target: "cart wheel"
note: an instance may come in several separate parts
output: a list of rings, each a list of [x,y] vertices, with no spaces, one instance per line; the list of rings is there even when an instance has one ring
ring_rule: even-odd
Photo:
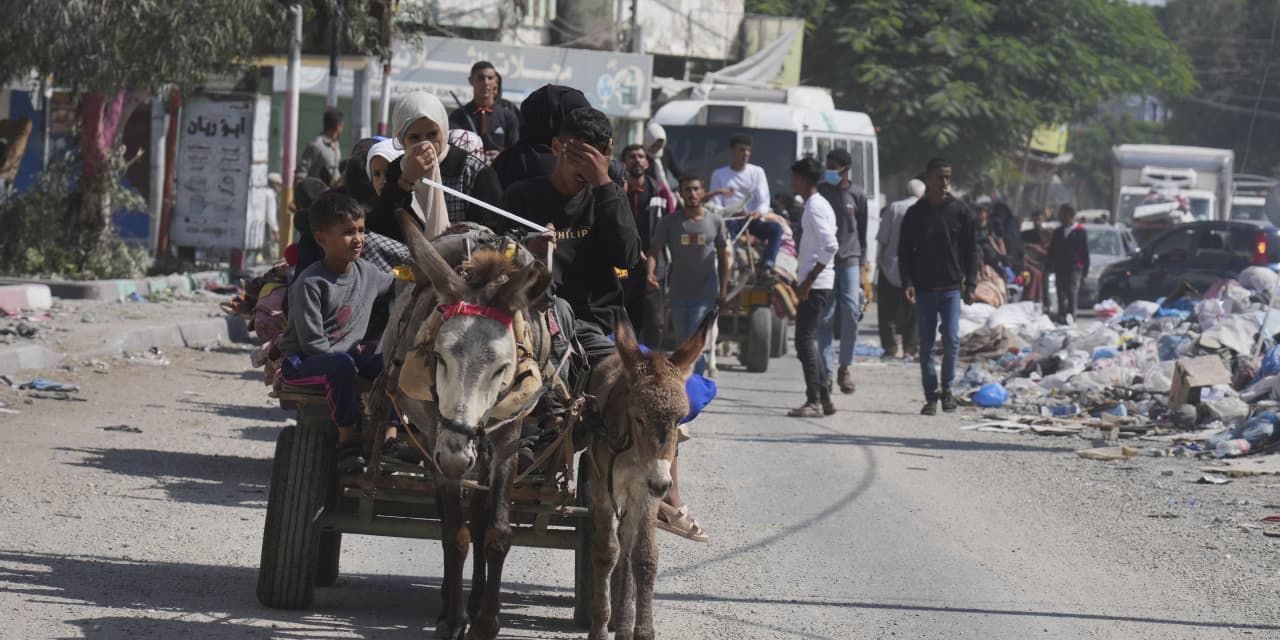
[[[786,318],[776,317],[772,319],[771,332],[771,350],[770,357],[775,358],[786,356],[788,352],[789,330],[789,323]]]
[[[591,548],[595,521],[591,518],[577,520],[577,542],[575,553],[574,623],[581,629],[589,629],[591,622],[591,603],[594,587],[594,575]],[[579,459],[577,485],[578,505],[591,509],[593,504],[589,477],[583,454]]]
[[[335,583],[339,575],[342,533],[335,531],[322,531],[318,538],[317,564],[315,582],[316,586],[327,587]]]
[[[316,583],[320,532],[314,520],[324,503],[333,478],[336,474],[335,435],[331,427],[303,422],[301,426],[283,428],[277,441],[264,533],[257,594],[260,602],[269,607],[280,609],[299,609],[309,607],[313,600]]]
[[[772,324],[775,319],[775,314],[770,307],[757,307],[750,312],[746,335],[740,347],[739,361],[744,365],[748,372],[757,373],[765,372],[768,367],[772,338]]]

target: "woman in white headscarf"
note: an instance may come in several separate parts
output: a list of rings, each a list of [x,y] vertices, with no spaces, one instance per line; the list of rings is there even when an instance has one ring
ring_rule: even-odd
[[[432,94],[420,91],[404,95],[391,114],[395,145],[404,150],[404,155],[389,164],[379,204],[367,222],[369,229],[403,242],[403,235],[394,214],[398,208],[411,209],[428,238],[435,238],[453,223],[466,222],[486,223],[490,218],[485,210],[428,185],[421,179],[426,178],[483,201],[496,204],[501,201],[501,188],[493,171],[481,161],[449,144],[448,116],[443,104]]]

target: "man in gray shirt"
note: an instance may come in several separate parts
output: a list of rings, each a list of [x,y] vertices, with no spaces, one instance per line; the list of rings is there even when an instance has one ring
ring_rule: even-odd
[[[331,187],[335,186],[340,176],[339,168],[342,156],[340,141],[344,126],[343,113],[335,108],[326,109],[323,117],[324,133],[313,140],[302,152],[295,175],[295,181],[300,181],[308,177],[320,179]]]
[[[682,177],[678,188],[685,205],[681,212],[661,218],[651,242],[648,263],[650,286],[659,286],[656,275],[657,257],[669,248],[671,260],[668,272],[667,295],[675,341],[681,343],[689,338],[705,316],[714,308],[724,302],[728,287],[729,264],[728,253],[728,234],[723,220],[716,214],[707,211],[702,207],[703,185],[699,177]],[[705,368],[705,361],[699,360],[696,372],[701,373]]]
[[[856,390],[849,368],[852,363],[858,335],[858,325],[863,313],[864,299],[861,280],[862,257],[865,253],[867,226],[867,197],[862,188],[851,181],[852,156],[846,149],[835,149],[828,152],[823,183],[819,185],[819,193],[828,200],[836,216],[839,247],[833,264],[836,280],[834,295],[820,319],[818,338],[826,380],[835,380],[843,393],[850,394]],[[838,372],[836,376],[835,326],[838,318],[841,327]]]

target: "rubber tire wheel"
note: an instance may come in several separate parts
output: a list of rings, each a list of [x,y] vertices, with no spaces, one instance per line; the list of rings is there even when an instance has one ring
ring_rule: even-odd
[[[339,568],[341,552],[342,534],[336,531],[321,531],[318,542],[317,561],[315,584],[319,587],[329,587],[335,583],[339,575]]]
[[[787,319],[779,317],[775,317],[772,321],[771,332],[771,351],[770,356],[773,358],[778,358],[786,356],[788,352],[789,324]]]
[[[575,550],[574,619],[575,624],[582,629],[589,629],[591,624],[591,603],[594,591],[594,575],[592,555],[592,544],[594,528],[594,515],[588,518],[579,520],[577,524],[577,542]],[[585,452],[579,458],[577,485],[578,505],[593,510],[593,502]]]
[[[324,503],[336,470],[335,434],[330,426],[304,425],[300,427],[284,427],[277,440],[263,539],[257,594],[262,605],[277,609],[302,609],[313,603],[316,580],[320,531],[313,519]]]
[[[758,373],[767,372],[771,348],[772,334],[772,322],[777,318],[772,309],[767,307],[757,307],[750,312],[747,331],[740,349],[739,359],[748,372]]]

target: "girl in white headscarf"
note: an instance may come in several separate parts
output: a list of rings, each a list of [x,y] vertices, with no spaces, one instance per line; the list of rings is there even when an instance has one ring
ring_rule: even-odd
[[[426,178],[472,197],[495,205],[501,202],[502,192],[495,173],[483,161],[449,144],[449,123],[443,104],[432,94],[420,91],[408,94],[396,105],[392,115],[392,132],[396,147],[404,150],[404,155],[389,164],[379,204],[366,223],[369,229],[403,242],[403,236],[395,216],[396,209],[411,209],[428,238],[435,238],[452,224],[466,222],[491,225],[490,216],[484,209],[425,184],[421,178]]]
[[[396,105],[392,118],[395,140],[405,152],[401,159],[401,174],[398,187],[413,194],[412,207],[428,238],[435,238],[446,230],[450,223],[443,190],[427,186],[420,179],[424,177],[441,184],[440,164],[448,155],[448,115],[441,101],[430,93],[419,91],[408,94]]]
[[[390,165],[400,158],[404,153],[402,149],[397,148],[397,142],[393,139],[386,139],[377,143],[369,150],[366,165],[366,173],[370,180],[376,193],[380,196],[385,186]]]

